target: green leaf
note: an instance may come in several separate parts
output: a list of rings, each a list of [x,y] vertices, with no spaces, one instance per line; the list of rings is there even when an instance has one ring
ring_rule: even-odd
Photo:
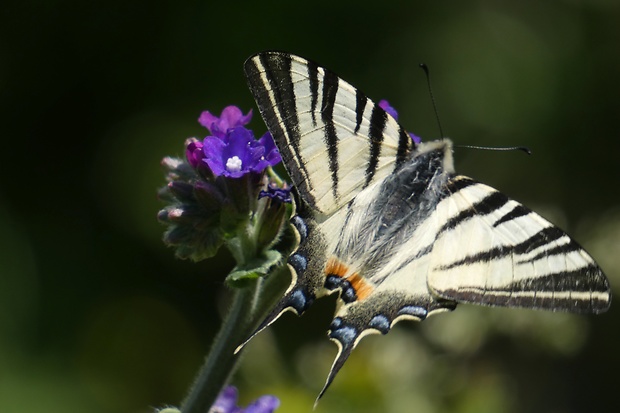
[[[280,265],[282,261],[282,254],[275,250],[268,250],[263,252],[260,256],[254,258],[240,266],[236,266],[226,279],[229,284],[234,287],[238,287],[244,285],[244,281],[251,280],[264,276],[271,272],[271,270]]]

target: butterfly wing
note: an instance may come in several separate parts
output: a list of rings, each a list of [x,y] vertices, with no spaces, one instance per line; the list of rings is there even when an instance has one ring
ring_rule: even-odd
[[[365,188],[388,175],[403,162],[413,146],[412,140],[400,125],[380,107],[355,88],[338,77],[335,73],[303,58],[282,52],[264,52],[248,58],[244,67],[248,83],[263,117],[280,150],[285,167],[302,198],[315,212],[328,216],[339,210]]]
[[[602,271],[588,253],[564,232],[537,214],[493,188],[458,175],[453,180],[467,181],[471,184],[445,198],[437,205],[437,220],[442,223],[437,231],[428,278],[429,288],[440,297],[460,302],[486,305],[530,308],[581,313],[598,313],[606,311],[609,307],[611,298],[609,283]]]
[[[263,118],[279,149],[286,169],[302,201],[291,221],[299,236],[299,248],[287,259],[293,280],[288,290],[252,336],[273,322],[285,311],[292,311],[300,315],[313,303],[314,299],[329,292],[324,287],[325,278],[324,269],[329,257],[328,251],[333,251],[340,237],[347,215],[346,206],[358,195],[397,170],[415,148],[413,141],[396,120],[358,90],[327,69],[319,66],[313,62],[288,53],[267,51],[251,57],[243,64],[248,83]]]

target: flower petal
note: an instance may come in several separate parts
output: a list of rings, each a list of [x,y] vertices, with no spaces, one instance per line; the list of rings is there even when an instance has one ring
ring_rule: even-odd
[[[259,198],[267,197],[273,200],[285,203],[291,203],[292,199],[290,194],[291,188],[280,188],[276,186],[269,185],[266,190],[261,190],[259,194]]]
[[[241,109],[233,105],[231,105],[224,108],[220,116],[220,123],[227,126],[226,130],[232,128],[239,126],[243,126],[250,122],[252,115],[252,109],[244,116]]]
[[[244,411],[244,413],[271,413],[279,407],[280,403],[279,399],[274,396],[269,395],[261,396],[261,397],[249,405],[247,407]]]
[[[219,118],[218,117],[213,115],[208,111],[203,111],[199,117],[198,122],[203,126],[211,131],[212,125],[217,122],[218,122]]]
[[[398,120],[398,114],[396,110],[390,105],[388,101],[383,99],[384,100],[379,101],[378,106],[380,107],[396,120]]]
[[[238,396],[238,390],[233,386],[228,386],[220,392],[216,401],[213,405],[209,411],[219,412],[224,413],[234,413],[237,409],[236,405]]]
[[[198,120],[200,124],[207,128],[212,135],[222,138],[227,134],[228,130],[240,126],[246,125],[252,119],[252,109],[244,116],[241,109],[231,104],[223,109],[219,117],[216,116],[207,111],[202,112]]]
[[[270,166],[274,166],[281,162],[281,156],[279,151],[270,133],[266,132],[258,141],[265,147],[265,153],[264,157]]]
[[[206,163],[215,176],[223,175],[226,170],[226,161],[224,153],[227,146],[223,141],[216,137],[212,136],[208,136],[203,141],[203,145],[202,149],[204,157],[200,162]]]

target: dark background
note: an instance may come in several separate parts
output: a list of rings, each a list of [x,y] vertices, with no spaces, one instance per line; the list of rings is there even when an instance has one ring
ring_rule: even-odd
[[[6,2],[0,7],[0,325],[0,409],[4,412],[148,412],[154,405],[179,404],[215,333],[225,301],[223,279],[234,263],[226,253],[201,264],[178,260],[161,243],[162,228],[156,221],[156,189],[163,184],[161,157],[182,154],[184,138],[207,134],[195,121],[203,109],[218,113],[227,104],[237,104],[245,110],[254,107],[241,69],[245,58],[266,48],[292,51],[329,67],[376,99],[387,98],[399,111],[404,126],[426,140],[439,135],[419,61],[430,65],[443,129],[456,143],[475,145],[528,145],[535,155],[464,150],[455,153],[457,170],[494,186],[534,208],[576,237],[598,259],[617,291],[620,284],[620,216],[618,186],[618,98],[620,94],[620,4],[613,0],[538,2],[367,2],[363,1],[263,2],[133,2],[59,0]],[[397,412],[553,412],[618,411],[619,319],[615,305],[607,315],[586,317],[461,306],[455,313],[432,318],[421,324],[403,323],[387,336],[364,339],[316,411]],[[251,343],[236,380],[244,403],[265,392],[282,398],[281,412],[309,412],[336,350],[324,337],[331,318],[334,301],[326,298],[301,319],[288,315]],[[251,125],[259,136],[266,130],[257,115]]]

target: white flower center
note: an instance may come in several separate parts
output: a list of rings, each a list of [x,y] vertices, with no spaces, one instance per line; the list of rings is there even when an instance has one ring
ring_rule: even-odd
[[[241,171],[242,167],[242,163],[241,159],[237,156],[232,156],[234,157],[229,158],[226,163],[226,169],[230,172],[237,172]]]

